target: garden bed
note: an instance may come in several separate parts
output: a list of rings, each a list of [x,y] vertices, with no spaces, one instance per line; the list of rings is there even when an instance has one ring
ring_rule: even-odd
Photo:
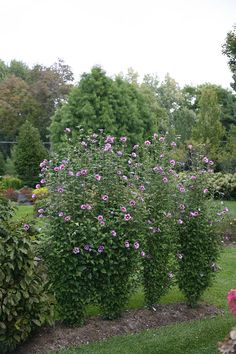
[[[94,316],[87,319],[87,323],[81,327],[68,327],[58,323],[52,327],[46,327],[40,330],[36,333],[24,344],[19,347],[11,354],[46,354],[52,351],[57,351],[71,347],[80,347],[81,345],[103,340],[113,336],[122,335],[133,333],[148,329],[155,328],[179,322],[201,319],[207,316],[214,317],[218,314],[223,313],[223,310],[218,310],[215,306],[202,304],[195,308],[189,308],[185,303],[174,303],[176,304],[159,305],[152,310],[144,309],[127,310],[119,320],[109,321],[104,320],[99,316]]]

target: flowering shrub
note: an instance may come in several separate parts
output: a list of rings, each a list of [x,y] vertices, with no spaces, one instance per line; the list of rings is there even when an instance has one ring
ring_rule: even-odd
[[[194,306],[200,298],[205,289],[210,285],[214,274],[215,266],[219,253],[221,241],[220,235],[216,232],[216,226],[226,214],[228,210],[224,207],[218,214],[215,207],[207,186],[207,171],[212,162],[207,159],[207,157],[203,157],[202,162],[204,166],[199,164],[195,166],[195,161],[192,161],[192,175],[189,174],[180,180],[178,185],[179,193],[179,216],[182,221],[178,228],[178,257],[179,271],[177,276],[179,287],[185,295],[190,306]]]
[[[63,160],[56,155],[51,161],[45,161],[41,162],[42,176],[49,191],[49,201],[47,211],[41,210],[50,220],[48,234],[45,243],[45,253],[50,277],[58,304],[61,318],[68,323],[82,323],[86,304],[95,301],[100,303],[104,317],[111,319],[119,316],[127,300],[131,284],[131,275],[138,259],[142,252],[142,244],[143,232],[140,226],[143,204],[140,190],[136,188],[133,182],[133,170],[134,158],[130,160],[125,148],[126,138],[123,137],[116,142],[114,137],[110,136],[102,138],[94,134],[86,138],[81,138],[76,146],[70,144],[69,138],[65,147]]]
[[[45,290],[45,277],[41,272],[35,257],[35,245],[36,241],[33,241],[32,227],[27,224],[15,223],[10,219],[11,215],[11,210],[9,206],[8,213],[0,221],[0,297],[1,301],[0,312],[0,352],[5,353],[15,348],[17,344],[25,340],[32,330],[42,325],[50,319],[51,309],[51,301]],[[5,201],[1,199],[0,206],[8,207]]]
[[[176,162],[170,157],[176,145],[176,142],[167,143],[164,136],[159,137],[155,134],[153,140],[145,142],[142,153],[143,161],[141,174],[143,183],[140,187],[143,191],[143,196],[146,202],[146,209],[145,222],[146,226],[145,241],[145,249],[146,253],[143,259],[144,270],[143,274],[146,303],[150,306],[158,302],[161,296],[165,294],[172,282],[174,266],[173,255],[175,248],[175,231],[174,208],[173,188],[176,178],[176,174],[174,170]]]

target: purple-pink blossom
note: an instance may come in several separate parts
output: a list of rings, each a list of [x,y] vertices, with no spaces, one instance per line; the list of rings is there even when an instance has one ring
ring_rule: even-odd
[[[65,164],[61,164],[59,167],[60,170],[64,170],[65,168]]]
[[[172,141],[170,145],[173,147],[176,147],[177,145],[175,141]]]
[[[69,170],[71,171],[68,171],[68,176],[74,176],[74,175],[73,171]]]
[[[126,207],[123,206],[119,209],[124,213],[128,212],[127,211]]]
[[[196,180],[197,178],[197,176],[193,175],[189,178],[192,180]]]
[[[67,128],[64,129],[65,134],[66,133],[70,133],[71,131],[71,129],[67,127]]]
[[[108,201],[109,198],[108,195],[102,195],[101,198],[103,201]]]
[[[42,188],[41,187],[41,185],[40,184],[36,184],[35,188],[38,189]]]
[[[43,184],[47,183],[46,182],[46,180],[45,179],[41,179],[40,183]]]
[[[42,208],[38,209],[38,213],[41,214],[45,213],[44,212],[44,210],[45,209]]]
[[[123,154],[123,152],[121,151],[117,151],[117,156],[121,157]]]
[[[102,177],[98,174],[96,174],[95,177],[96,180],[99,181],[100,181]]]
[[[129,205],[133,207],[133,206],[137,205],[136,204],[135,200],[130,200],[129,203]]]
[[[139,249],[140,246],[138,241],[135,241],[134,244],[134,248],[135,250]]]
[[[79,254],[80,252],[80,248],[78,247],[74,247],[73,250],[74,255],[75,254]]]
[[[179,206],[181,210],[185,210],[185,205],[184,204],[180,204],[180,206]]]
[[[154,132],[153,137],[155,140],[158,138],[158,134],[156,133],[155,134]]]
[[[113,230],[112,229],[111,234],[113,237],[117,236],[117,234],[115,230]]]
[[[30,229],[30,225],[28,224],[24,224],[24,226],[23,227],[25,231],[28,231]]]
[[[58,215],[59,217],[63,217],[64,215],[64,211],[63,213],[62,211],[58,213]]]
[[[201,160],[205,163],[208,163],[209,161],[207,157],[205,157]]]
[[[198,211],[194,211],[192,212],[191,210],[190,215],[192,217],[196,217],[200,214],[199,213]]]
[[[208,193],[209,191],[206,187],[203,191],[204,194]]]
[[[183,220],[182,219],[178,219],[177,223],[178,221],[178,224],[182,225],[180,224],[183,224]]]
[[[163,177],[163,181],[164,183],[168,183],[168,178],[167,177]]]
[[[110,143],[106,143],[104,147],[104,151],[110,151],[112,149],[112,145]]]
[[[144,185],[140,185],[139,188],[142,192],[143,191],[145,190],[145,186]]]
[[[151,142],[148,140],[147,140],[143,143],[147,146],[151,145]]]
[[[163,136],[162,135],[159,139],[160,142],[164,142],[165,141],[165,137]]]
[[[120,138],[120,141],[124,143],[125,142],[127,141],[127,137],[124,136]]]
[[[138,155],[134,152],[132,152],[131,156],[134,158],[138,157],[136,156]]]
[[[84,247],[84,250],[89,252],[92,251],[92,248],[90,244],[86,244]]]
[[[103,216],[102,215],[98,215],[97,219],[99,220],[97,221],[103,221]]]
[[[64,220],[67,222],[68,222],[72,219],[71,218],[70,216],[66,216],[65,218],[64,216]]]
[[[59,167],[57,165],[55,168],[54,166],[54,171],[57,172],[59,171]]]
[[[100,253],[104,252],[105,247],[103,246],[105,245],[100,245],[98,248],[98,252]]]
[[[175,166],[176,162],[176,161],[172,159],[172,160],[169,161],[172,166]]]
[[[125,248],[129,248],[130,246],[130,244],[128,240],[126,240],[124,244]]]
[[[140,253],[141,257],[145,257],[145,252],[142,250]]]
[[[124,216],[124,220],[127,221],[128,221],[133,217],[129,214],[125,214]]]
[[[115,139],[115,137],[113,136],[108,135],[105,140],[105,143],[112,143],[110,144],[114,143]]]

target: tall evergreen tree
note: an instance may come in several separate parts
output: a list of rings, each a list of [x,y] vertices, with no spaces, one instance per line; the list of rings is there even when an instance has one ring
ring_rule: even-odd
[[[17,143],[12,154],[17,174],[23,180],[25,184],[32,187],[38,182],[39,170],[39,166],[40,162],[48,156],[47,150],[46,150],[41,141],[38,129],[32,126],[30,122],[26,121],[21,127],[20,130]]]

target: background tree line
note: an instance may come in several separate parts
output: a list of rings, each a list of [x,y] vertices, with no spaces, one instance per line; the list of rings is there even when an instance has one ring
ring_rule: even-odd
[[[186,86],[181,89],[176,81],[167,74],[162,82],[155,74],[146,74],[141,82],[138,78],[138,73],[131,69],[127,73],[109,77],[101,67],[93,67],[90,72],[82,74],[78,83],[74,83],[73,74],[70,67],[61,60],[48,67],[37,64],[31,68],[21,61],[12,60],[9,65],[0,60],[0,140],[13,142],[23,135],[20,131],[25,129],[25,123],[30,124],[39,132],[40,139],[45,142],[51,142],[54,150],[60,145],[65,127],[73,128],[74,134],[81,126],[86,130],[102,129],[109,134],[129,136],[130,143],[134,144],[148,137],[155,132],[164,133],[168,132],[169,139],[177,135],[179,143],[178,153],[180,158],[186,161],[186,145],[191,144],[204,148],[209,157],[217,162],[217,169],[229,172],[235,172],[236,158],[236,26],[232,31],[228,33],[223,48],[223,54],[227,56],[230,69],[232,73],[232,90],[208,83],[197,86]],[[1,165],[1,174],[9,171],[9,156],[7,161],[8,169],[4,172],[4,163],[10,152],[1,146],[4,157],[0,155]],[[32,137],[27,137],[33,141],[37,134],[33,133]],[[35,130],[29,129],[28,135]],[[12,156],[20,156],[13,152]],[[34,144],[31,149],[36,149]]]

